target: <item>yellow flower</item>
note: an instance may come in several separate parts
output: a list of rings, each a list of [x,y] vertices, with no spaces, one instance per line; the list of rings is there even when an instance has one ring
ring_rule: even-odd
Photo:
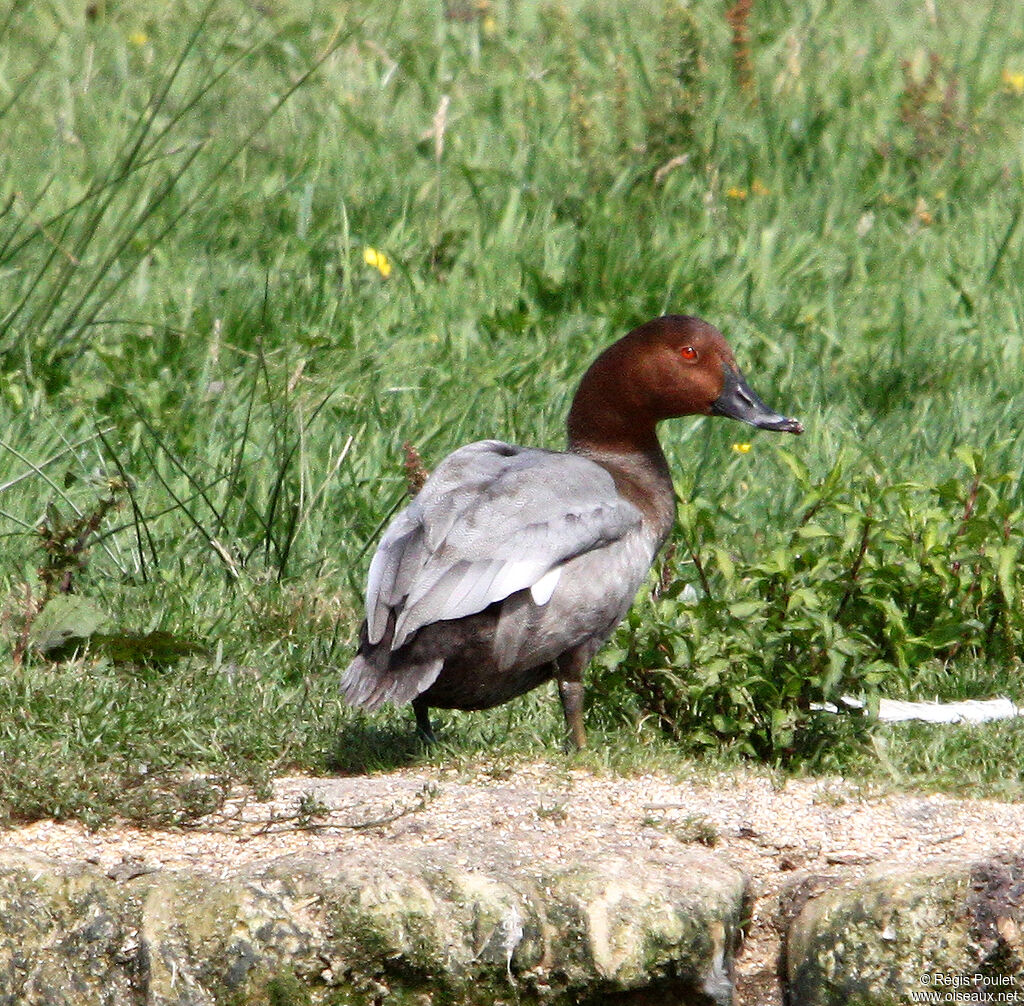
[[[389,260],[385,254],[371,247],[365,247],[363,255],[364,262],[371,267],[376,268],[383,277],[387,278],[390,274],[392,270],[392,266]]]
[[[1018,97],[1024,96],[1024,73],[1004,70],[1001,75],[1005,91]]]
[[[726,194],[727,198],[738,200],[745,200],[748,194],[746,189],[734,186],[727,189]]]
[[[128,35],[128,41],[132,44],[138,47],[145,46],[149,41],[146,32],[139,30],[135,30]]]
[[[748,442],[738,442],[731,445],[733,451],[739,454],[746,454],[750,452],[752,445]]]
[[[770,194],[770,190],[758,179],[756,177],[751,184],[751,194],[759,196],[764,196]]]

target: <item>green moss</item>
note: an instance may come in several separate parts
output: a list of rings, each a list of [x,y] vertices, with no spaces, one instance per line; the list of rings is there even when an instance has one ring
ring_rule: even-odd
[[[250,981],[245,989],[233,991],[221,1000],[225,1006],[315,1006],[316,1000],[308,986],[294,974],[288,972]]]
[[[294,975],[284,974],[270,979],[267,984],[267,991],[269,1006],[312,1006],[313,1001],[307,988]]]

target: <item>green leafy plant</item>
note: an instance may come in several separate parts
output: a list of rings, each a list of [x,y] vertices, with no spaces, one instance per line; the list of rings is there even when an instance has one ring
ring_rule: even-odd
[[[1021,511],[1001,491],[1016,476],[988,471],[980,451],[958,450],[967,476],[932,486],[904,483],[885,485],[872,477],[850,476],[841,461],[818,483],[793,453],[778,451],[804,495],[794,524],[773,542],[762,543],[757,558],[740,556],[721,541],[715,507],[699,498],[680,507],[680,554],[688,554],[697,579],[686,583],[679,580],[634,610],[616,648],[599,659],[606,669],[603,688],[635,693],[639,715],[652,715],[668,734],[691,749],[728,745],[747,755],[781,762],[818,755],[849,727],[861,734],[867,721],[860,711],[843,707],[844,695],[866,700],[870,711],[881,692],[912,694],[918,669],[931,663],[951,671],[958,661],[1014,661],[1024,641],[1024,618],[1020,606]],[[821,710],[829,703],[845,722]]]

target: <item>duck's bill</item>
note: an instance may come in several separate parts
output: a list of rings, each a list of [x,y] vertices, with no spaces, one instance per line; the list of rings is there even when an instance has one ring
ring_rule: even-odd
[[[750,387],[740,372],[726,367],[725,380],[721,393],[712,405],[710,413],[735,419],[761,429],[798,434],[803,432],[803,426],[798,420],[785,417],[769,409]]]

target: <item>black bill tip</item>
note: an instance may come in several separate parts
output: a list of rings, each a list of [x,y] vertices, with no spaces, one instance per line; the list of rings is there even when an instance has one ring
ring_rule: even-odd
[[[804,433],[804,426],[800,421],[794,418],[779,417],[775,420],[755,422],[751,424],[759,428],[780,432],[786,432],[798,435]]]

